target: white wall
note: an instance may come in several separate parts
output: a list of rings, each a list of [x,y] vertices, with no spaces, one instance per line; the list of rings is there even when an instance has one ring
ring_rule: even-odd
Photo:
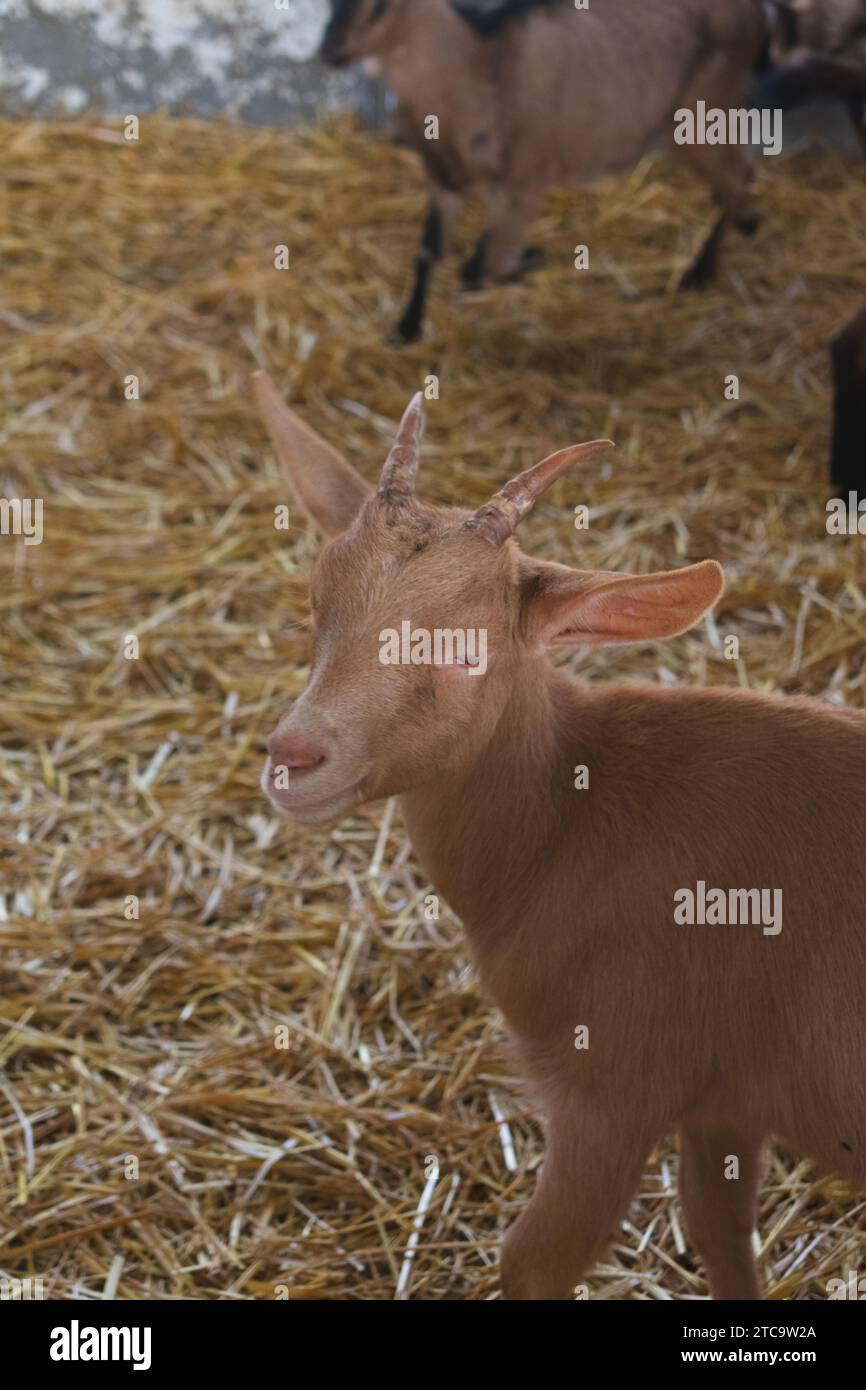
[[[315,53],[328,10],[327,0],[0,0],[0,109],[4,114],[77,112],[90,106],[113,113],[148,110],[161,106],[190,114],[223,113],[254,121],[274,121],[319,113],[357,102],[360,83],[357,74],[333,73],[307,61]]]

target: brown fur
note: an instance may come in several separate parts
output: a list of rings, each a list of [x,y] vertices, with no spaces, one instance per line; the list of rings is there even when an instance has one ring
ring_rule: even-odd
[[[263,786],[278,806],[312,823],[362,801],[398,793],[417,856],[433,883],[462,918],[483,985],[500,1009],[546,1121],[549,1146],[535,1194],[505,1240],[502,1290],[511,1298],[566,1298],[599,1257],[632,1196],[651,1147],[673,1126],[682,1134],[681,1192],[688,1225],[717,1298],[755,1298],[761,1295],[751,1249],[763,1142],[776,1135],[825,1168],[866,1183],[866,912],[861,840],[866,806],[866,716],[803,698],[777,698],[738,690],[588,686],[551,667],[544,650],[560,641],[646,640],[683,631],[700,619],[721,593],[721,570],[711,561],[653,577],[584,573],[527,557],[510,538],[497,545],[465,524],[468,514],[407,501],[397,512],[372,496],[347,529],[324,508],[314,518],[334,535],[318,560],[311,587],[316,636],[309,687],[272,736]],[[488,673],[380,665],[377,634],[407,618],[419,627],[485,625],[490,635]],[[785,920],[778,935],[764,935],[760,925],[677,925],[673,895],[701,879],[714,888],[781,888]],[[299,442],[292,414],[259,388],[266,421],[296,489],[330,465],[331,454]],[[273,764],[279,757],[301,764],[295,787],[282,797],[273,792]],[[311,772],[299,757],[313,742],[322,758]],[[576,766],[589,767],[589,789],[574,788]],[[579,1025],[589,1027],[589,1049],[573,1046]],[[724,1175],[732,1156],[739,1160],[739,1178]]]
[[[759,0],[597,0],[584,12],[566,3],[544,5],[503,26],[493,37],[482,38],[443,0],[391,0],[380,20],[370,24],[371,0],[359,0],[337,46],[326,38],[323,52],[334,61],[378,57],[398,100],[404,133],[424,160],[432,186],[433,214],[440,232],[438,248],[425,238],[418,263],[424,284],[401,323],[403,337],[418,336],[429,264],[440,255],[464,195],[479,193],[488,200],[490,225],[471,272],[472,284],[510,278],[522,269],[521,235],[551,185],[586,181],[631,167],[651,145],[662,144],[711,185],[723,208],[720,230],[731,221],[748,225],[752,219],[744,197],[751,166],[744,149],[730,145],[674,145],[674,111],[703,99],[712,107],[738,104],[767,35]],[[439,116],[440,139],[425,139],[425,120],[430,114]],[[701,266],[701,276],[712,272],[719,234]]]

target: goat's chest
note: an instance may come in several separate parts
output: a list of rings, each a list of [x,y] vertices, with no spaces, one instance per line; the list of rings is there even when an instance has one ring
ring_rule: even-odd
[[[502,158],[502,143],[491,102],[480,92],[473,101],[425,102],[421,93],[414,92],[399,101],[399,120],[401,137],[417,151],[432,182],[447,191],[462,192],[487,181],[501,172]]]

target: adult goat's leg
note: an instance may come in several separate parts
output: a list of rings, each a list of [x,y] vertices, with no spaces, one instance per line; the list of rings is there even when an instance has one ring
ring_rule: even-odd
[[[401,344],[417,340],[421,335],[431,274],[434,266],[441,258],[446,248],[448,236],[460,206],[459,195],[436,188],[431,197],[415,262],[415,278],[410,298],[393,334],[394,339]]]
[[[737,146],[683,146],[689,153],[684,159],[696,173],[712,185],[722,211],[698,253],[680,281],[680,289],[699,289],[704,287],[716,276],[722,243],[727,230],[732,226],[746,235],[752,235],[758,228],[759,220],[747,198],[747,190],[753,176],[751,162],[746,154]]]
[[[713,189],[722,211],[705,242],[680,282],[680,289],[702,288],[716,275],[721,245],[730,225],[748,236],[757,230],[759,220],[748,198],[748,189],[753,177],[752,161],[744,148],[733,144],[695,144],[671,145],[672,153]],[[738,50],[728,49],[717,52],[699,68],[677,105],[691,110],[699,100],[705,101],[708,109],[714,107],[730,108],[743,92],[748,79],[749,59]]]
[[[488,197],[490,217],[489,225],[480,238],[473,253],[463,265],[461,273],[464,285],[469,289],[476,289],[490,281],[503,281],[516,278],[543,263],[544,256],[540,247],[521,247],[521,238],[524,229],[540,204],[542,194],[538,189],[512,190],[506,187],[493,190]]]

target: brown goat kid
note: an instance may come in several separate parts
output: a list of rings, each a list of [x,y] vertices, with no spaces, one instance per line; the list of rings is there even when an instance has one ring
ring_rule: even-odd
[[[510,0],[488,16],[442,0],[332,0],[332,17],[322,44],[322,58],[336,66],[368,58],[378,59],[397,98],[405,138],[421,154],[433,191],[417,260],[415,287],[395,333],[405,342],[420,336],[431,267],[441,256],[465,194],[482,194],[489,205],[489,226],[462,272],[468,288],[515,277],[540,261],[537,248],[521,248],[522,233],[552,185],[586,181],[632,167],[648,148],[659,143],[709,183],[723,209],[718,224],[682,283],[698,287],[712,275],[723,231],[731,224],[748,233],[758,225],[745,197],[752,170],[745,150],[736,145],[674,144],[674,112],[704,99],[709,107],[735,107],[748,85],[768,33],[759,0],[594,0],[588,10],[577,10],[571,0]],[[438,138],[429,138],[428,117],[439,119]]]
[[[566,1299],[601,1254],[633,1195],[651,1148],[676,1125],[681,1137],[680,1189],[688,1225],[717,1298],[758,1298],[759,1283],[751,1248],[764,1139],[772,1135],[859,1185],[866,1180],[866,890],[862,840],[866,808],[866,716],[803,698],[777,698],[738,690],[584,685],[548,663],[546,649],[562,644],[645,642],[682,633],[708,613],[723,589],[722,571],[710,560],[671,572],[642,575],[583,572],[522,554],[511,534],[541,491],[570,465],[607,447],[604,441],[565,450],[522,474],[475,512],[424,504],[413,493],[422,417],[419,397],[410,405],[376,491],[287,408],[261,373],[256,386],[261,413],[300,503],[329,537],[310,585],[316,635],[308,687],[270,737],[262,787],[278,809],[312,825],[366,801],[398,794],[419,862],[464,923],[483,986],[501,1010],[546,1122],[548,1151],[533,1197],[505,1239],[502,1285],[507,1298]],[[488,633],[486,670],[466,662],[382,664],[381,635],[406,621],[416,630],[481,629]],[[773,915],[726,926],[708,912],[691,926],[676,915],[684,893],[781,891]]]

